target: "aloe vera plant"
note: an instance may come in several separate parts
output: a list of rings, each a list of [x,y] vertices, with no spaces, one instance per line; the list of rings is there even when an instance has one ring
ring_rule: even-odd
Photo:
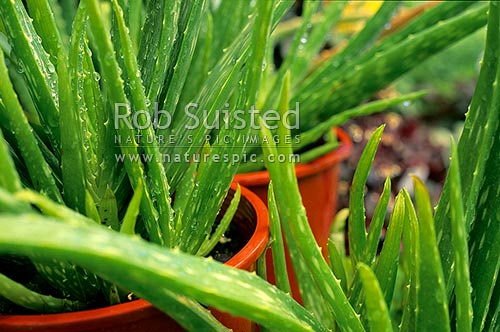
[[[301,19],[293,22],[294,29],[278,27],[272,36],[275,43],[282,41],[284,35],[290,35],[290,30],[294,32],[288,51],[284,55],[283,63],[276,69],[272,64],[271,54],[267,55],[268,60],[264,76],[270,82],[264,85],[260,105],[264,110],[277,107],[278,86],[287,71],[291,77],[291,106],[299,104],[299,112],[291,122],[291,126],[299,121],[300,125],[292,128],[291,137],[300,136],[299,142],[294,142],[294,151],[301,153],[308,151],[307,157],[300,161],[307,162],[336,148],[339,144],[330,144],[328,148],[316,147],[311,152],[307,150],[324,135],[330,131],[332,126],[339,126],[353,117],[379,112],[401,102],[419,98],[421,94],[404,95],[398,98],[363,104],[365,100],[429,57],[485,25],[487,7],[487,3],[459,2],[445,1],[424,12],[401,29],[387,36],[381,36],[399,6],[399,1],[385,1],[378,10],[366,23],[363,28],[345,41],[346,46],[330,54],[318,64],[310,60],[318,55],[325,40],[336,36],[330,32],[340,20],[340,15],[348,2],[342,1],[333,2],[316,12],[320,5],[314,1],[305,1]],[[253,171],[263,166],[263,163],[245,163],[240,166],[240,172]],[[258,146],[251,151],[260,150]]]
[[[47,216],[92,221],[118,232],[140,236],[165,248],[178,249],[191,254],[208,255],[228,228],[241,196],[236,192],[225,215],[217,218],[245,146],[240,139],[247,131],[235,129],[233,125],[211,133],[213,139],[205,138],[210,130],[200,125],[189,132],[197,141],[184,144],[180,140],[186,133],[174,126],[162,126],[168,117],[182,123],[183,114],[175,111],[185,87],[186,74],[199,60],[194,57],[203,19],[210,14],[208,1],[185,2],[181,1],[111,1],[87,0],[73,3],[76,11],[62,14],[59,2],[33,0],[26,3],[15,0],[2,4],[0,11],[0,75],[0,106],[2,158],[1,188],[3,197],[2,212],[11,211],[9,196],[24,192],[19,211],[32,212],[39,209]],[[259,1],[241,13],[242,26],[231,39],[244,40],[246,44],[231,50],[239,65],[229,67],[225,58],[216,65],[220,70],[212,72],[196,91],[209,96],[201,106],[211,110],[231,95],[243,110],[255,103],[262,70],[263,50],[272,29],[290,7],[290,3]],[[2,295],[18,305],[53,312],[118,303],[125,300],[126,293],[92,273],[66,260],[47,260],[41,256],[32,258],[37,273],[59,292],[51,298],[49,307],[43,305],[49,298],[44,289],[30,290],[2,274]],[[194,301],[186,301],[174,293],[166,292],[164,301],[170,305],[171,315],[188,327],[192,320],[198,324],[216,324],[214,319]],[[8,258],[1,271],[8,273],[10,264],[16,264],[17,258]],[[229,162],[213,158],[231,155]],[[147,13],[143,21],[137,13]],[[8,292],[11,286],[20,292]],[[159,118],[154,106],[160,107]],[[229,143],[221,137],[231,137]]]

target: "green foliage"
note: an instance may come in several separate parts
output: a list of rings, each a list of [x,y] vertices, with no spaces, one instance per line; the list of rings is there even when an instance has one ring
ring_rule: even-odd
[[[1,33],[0,68],[2,79],[0,86],[0,112],[2,137],[1,141],[2,189],[14,194],[24,187],[32,189],[114,230],[129,234],[139,234],[150,241],[171,248],[179,248],[192,254],[208,254],[228,227],[238,205],[239,191],[216,229],[214,225],[238,163],[223,163],[211,157],[225,155],[240,157],[245,147],[241,139],[245,132],[230,128],[212,132],[202,126],[191,132],[195,140],[189,143],[165,144],[151,138],[167,135],[183,136],[186,115],[179,103],[184,90],[191,89],[184,83],[197,60],[194,56],[204,15],[216,15],[218,10],[209,6],[208,1],[183,2],[179,1],[151,1],[146,5],[139,1],[111,1],[87,0],[79,2],[64,1],[60,6],[56,1],[30,0],[25,5],[19,0],[9,0],[0,10]],[[253,5],[249,4],[240,17],[241,24],[232,31],[226,42],[234,44],[222,59],[214,59],[212,75],[203,74],[204,79],[195,91],[196,95],[208,96],[202,106],[214,111],[223,99],[234,98],[242,109],[248,109],[256,101],[264,57],[264,51],[273,28],[292,4],[286,2],[260,1]],[[69,300],[82,302],[92,306],[108,298],[109,285],[99,280],[97,276],[70,263],[38,257],[35,261],[38,271]],[[116,118],[116,105],[126,105],[125,113],[146,110],[153,116],[156,101],[159,109],[168,109],[176,124],[167,129],[158,129],[148,125],[145,115],[136,117],[137,123],[132,126]],[[32,210],[3,191],[2,213],[13,210],[27,212]],[[225,140],[205,140],[207,134],[217,137],[232,137],[232,144],[225,144]],[[182,162],[165,161],[165,156],[182,155]],[[56,208],[41,209],[44,214],[57,215]],[[210,157],[200,163],[193,160],[196,154]],[[172,305],[185,307],[174,296],[170,296]],[[240,64],[233,68],[229,65],[236,56]],[[198,316],[192,302],[187,310]],[[35,304],[45,297],[32,297]],[[24,302],[27,307],[43,307]]]
[[[442,2],[393,35],[377,40],[397,5],[387,1],[348,45],[316,68],[309,61],[320,49],[345,3],[338,2],[324,8],[314,2],[307,3],[282,68],[274,68],[270,56],[276,29],[292,3],[288,1],[223,1],[217,6],[212,1],[101,1],[61,2],[67,11],[47,0],[8,1],[0,7],[0,131],[0,252],[28,256],[44,278],[61,291],[61,297],[40,294],[0,274],[0,294],[14,302],[35,309],[50,307],[50,312],[90,305],[119,287],[135,293],[172,316],[187,330],[226,331],[202,305],[252,319],[269,330],[312,331],[387,331],[399,326],[401,331],[451,330],[492,331],[498,328],[500,250],[498,238],[500,145],[498,98],[499,3],[490,2],[486,50],[480,78],[436,213],[432,210],[424,185],[415,180],[416,209],[406,189],[397,195],[380,255],[376,251],[390,197],[390,181],[386,181],[370,230],[366,230],[363,190],[384,128],[379,128],[370,139],[354,176],[349,219],[350,257],[346,257],[330,242],[330,265],[325,261],[315,241],[302,206],[292,163],[266,163],[273,183],[269,194],[276,265],[281,290],[256,276],[195,255],[207,253],[232,218],[240,196],[237,192],[217,228],[213,226],[238,165],[208,159],[199,164],[190,159],[179,162],[164,162],[161,157],[197,153],[210,156],[224,154],[242,155],[255,149],[241,142],[251,129],[237,131],[231,119],[229,128],[191,130],[191,143],[183,129],[189,122],[183,103],[195,100],[207,114],[208,124],[216,118],[216,110],[229,101],[239,109],[248,109],[253,105],[277,108],[282,118],[293,102],[301,101],[301,132],[312,142],[333,125],[338,125],[350,117],[375,112],[395,103],[419,97],[419,93],[362,105],[363,101],[426,58],[481,27],[486,21],[487,4],[466,2]],[[138,128],[131,128],[122,121],[115,128],[114,105],[131,104],[131,110],[147,110],[155,101],[172,116],[172,127],[154,130],[140,116]],[[274,144],[273,133],[284,143],[290,132],[282,123],[274,133],[260,120],[264,156],[293,153],[291,144]],[[304,302],[304,308],[290,298],[284,269],[282,235],[288,246]],[[156,134],[173,135],[180,140],[166,146],[136,137]],[[124,158],[121,164],[114,156],[120,155],[153,155],[153,160]],[[115,144],[115,135],[132,138],[130,142]],[[229,14],[236,17],[233,25],[221,19]],[[229,144],[215,138],[226,135],[233,139]],[[402,309],[397,306],[396,297],[402,298]],[[391,314],[399,310],[402,317]]]
[[[276,68],[268,63],[266,70],[266,77],[270,82],[263,87],[265,98],[260,99],[261,109],[275,109],[279,91],[278,86],[286,71],[290,72],[292,81],[291,90],[291,101],[300,103],[299,121],[301,127],[293,129],[292,134],[301,136],[300,143],[294,145],[294,151],[303,152],[305,147],[316,142],[329,131],[332,125],[341,125],[351,118],[381,111],[392,105],[422,96],[401,96],[401,101],[391,100],[395,103],[373,105],[364,108],[362,104],[369,98],[408,71],[416,67],[426,59],[439,52],[485,25],[487,20],[487,5],[483,3],[473,6],[473,2],[444,2],[428,10],[402,29],[387,36],[380,37],[399,4],[398,1],[386,1],[358,33],[343,41],[346,45],[330,55],[318,64],[309,60],[317,56],[326,40],[331,39],[335,40],[336,35],[329,32],[339,20],[339,14],[345,5],[344,1],[336,1],[314,13],[315,2],[306,2],[302,18],[292,23],[293,36],[290,41],[281,66]],[[253,171],[264,165],[260,163],[242,164],[240,171],[245,172]],[[315,157],[333,150],[337,145],[327,143],[324,148],[316,152]],[[279,27],[274,36],[277,42],[283,42]],[[259,153],[259,147],[251,147],[251,152]],[[305,157],[304,162],[311,160]],[[270,53],[274,49],[269,47]]]
[[[133,290],[137,295],[147,299],[156,306],[172,314],[186,315],[186,308],[173,307],[167,296],[173,292],[184,295],[183,301],[188,301],[185,296],[231,313],[236,316],[246,316],[274,330],[286,329],[292,331],[325,331],[308,312],[289,297],[253,274],[225,266],[215,261],[182,253],[177,250],[169,250],[147,242],[137,237],[132,237],[116,233],[97,226],[92,222],[83,223],[75,220],[46,217],[35,214],[27,214],[20,216],[3,214],[0,218],[0,227],[4,230],[14,217],[19,221],[0,235],[0,251],[5,252],[14,252],[32,255],[37,252],[56,258],[67,258],[98,273],[107,279],[115,281],[122,287]],[[225,329],[213,321],[201,320],[189,321],[187,316],[183,321],[189,331],[224,331]],[[134,271],[134,273],[123,273],[123,271]]]

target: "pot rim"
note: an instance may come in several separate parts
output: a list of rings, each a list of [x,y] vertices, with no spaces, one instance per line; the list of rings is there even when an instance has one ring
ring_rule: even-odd
[[[9,328],[13,331],[28,331],[30,326],[36,326],[45,328],[51,331],[66,330],[75,324],[84,321],[91,321],[91,324],[98,326],[99,322],[108,320],[113,316],[119,315],[121,322],[133,319],[130,317],[141,318],[146,318],[156,313],[157,309],[153,307],[150,303],[141,299],[106,307],[73,312],[50,314],[28,315],[0,315],[0,327],[5,328]],[[267,245],[269,237],[269,227],[268,212],[266,207],[259,197],[248,189],[240,185],[241,190],[241,194],[250,204],[254,210],[256,218],[256,224],[255,229],[251,237],[245,246],[230,259],[225,264],[225,265],[241,269],[249,269],[256,261],[264,251]],[[239,184],[233,182],[231,185],[231,190],[236,190]]]
[[[323,171],[344,160],[350,155],[352,148],[352,142],[347,133],[340,128],[336,127],[332,129],[339,139],[340,144],[336,149],[308,163],[295,165],[295,171],[297,179],[305,178]],[[267,170],[253,172],[236,174],[234,181],[245,186],[253,186],[266,185],[271,181]]]

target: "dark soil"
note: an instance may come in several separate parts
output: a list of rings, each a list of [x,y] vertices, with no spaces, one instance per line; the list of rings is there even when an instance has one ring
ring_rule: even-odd
[[[338,210],[349,206],[349,192],[353,175],[362,152],[372,132],[380,125],[386,124],[385,128],[367,183],[365,194],[365,201],[367,220],[367,225],[372,218],[375,207],[382,192],[385,179],[389,176],[392,186],[392,195],[388,211],[392,211],[393,200],[400,189],[405,188],[412,194],[412,183],[411,176],[415,175],[425,182],[430,194],[433,204],[437,204],[446,175],[446,169],[448,161],[448,149],[451,132],[444,128],[415,117],[404,117],[395,113],[386,113],[355,119],[345,124],[343,128],[349,135],[353,141],[353,151],[350,157],[342,164],[339,187]]]
[[[228,228],[223,237],[215,247],[210,253],[209,256],[218,261],[224,263],[226,262],[237,253],[244,247],[245,243],[242,239],[240,232],[238,231],[238,227],[231,223]]]

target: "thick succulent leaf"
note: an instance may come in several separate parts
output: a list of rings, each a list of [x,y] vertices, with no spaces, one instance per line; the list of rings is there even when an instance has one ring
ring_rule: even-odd
[[[85,184],[86,186],[84,155],[82,136],[81,121],[77,107],[72,92],[72,82],[75,82],[69,72],[67,54],[61,49],[58,55],[58,59],[57,63],[59,82],[59,99],[61,110],[60,117],[61,146],[63,153],[61,155],[61,162],[63,186],[63,191],[66,204],[77,211],[81,212],[85,212]]]
[[[343,260],[343,256],[339,253],[333,240],[329,239],[328,246],[329,259],[331,268],[336,278],[340,280],[341,287],[347,294],[348,287],[347,276]]]
[[[30,16],[33,20],[33,25],[41,39],[42,44],[44,48],[50,56],[50,60],[54,66],[57,66],[57,58],[60,50],[65,47],[58,29],[54,12],[49,0],[30,0],[26,2]]]
[[[348,226],[348,231],[350,255],[355,263],[362,261],[363,253],[365,249],[366,239],[366,231],[365,220],[366,220],[364,204],[364,194],[365,186],[377,149],[378,145],[381,139],[384,128],[384,126],[380,126],[372,135],[366,145],[361,156],[354,174],[350,193],[349,204],[349,210],[350,212]]]
[[[399,6],[401,1],[384,1],[377,12],[367,21],[362,30],[351,39],[349,41],[346,47],[334,57],[335,66],[341,66],[363,52],[365,50],[373,44],[384,30],[394,14],[394,13]]]
[[[35,105],[44,124],[43,128],[46,134],[50,137],[53,148],[57,154],[60,148],[58,145],[59,139],[59,125],[57,84],[57,77],[55,66],[51,63],[49,55],[43,47],[41,39],[36,32],[23,4],[21,0],[10,0],[3,3],[0,7],[0,17],[6,29],[6,33],[16,58],[16,64],[18,71],[24,73],[29,84],[28,86],[35,101]],[[7,77],[3,73],[1,77]]]
[[[112,190],[108,187],[104,193],[97,207],[100,217],[100,223],[107,227],[109,227],[114,230],[118,231],[120,227],[119,223],[118,212],[118,208],[115,196]]]
[[[403,285],[403,312],[400,331],[416,331],[416,318],[418,310],[418,304],[417,283],[420,266],[420,249],[419,242],[420,236],[416,212],[412,201],[406,189],[403,191],[406,209],[406,222],[403,235],[403,267],[405,274],[405,279]]]
[[[32,290],[0,273],[0,295],[18,305],[44,314],[53,313],[60,313],[68,311],[76,311],[86,309],[86,304],[77,301],[73,301],[66,299],[57,298],[47,295],[40,294]]]
[[[369,325],[371,332],[389,332],[393,330],[390,317],[389,312],[385,298],[375,273],[364,263],[360,263],[358,266],[358,271],[361,277],[361,280],[363,284],[364,295]]]
[[[127,99],[124,89],[124,82],[120,74],[120,69],[117,62],[109,33],[107,29],[97,1],[95,0],[87,0],[79,4],[86,6],[90,20],[90,29],[94,37],[99,61],[101,65],[102,77],[108,89],[109,104],[113,105],[127,103]],[[139,181],[145,177],[145,170],[139,159],[134,160],[130,157],[140,156],[138,152],[138,145],[135,139],[135,131],[127,126],[126,121],[118,121],[117,133],[123,137],[130,137],[133,142],[127,145],[121,145],[120,147],[127,173],[131,183],[134,188],[138,185]],[[164,238],[168,236],[162,229],[160,225],[158,212],[153,203],[149,187],[144,183],[145,190],[141,204],[141,213],[146,226],[147,232],[152,242],[163,244],[166,242]]]
[[[76,14],[78,6],[78,0],[67,0],[56,3],[60,6],[60,12],[59,16],[58,25],[62,35],[64,32],[66,36],[70,36],[72,32],[72,23]],[[54,3],[53,6],[57,6]]]
[[[312,25],[312,19],[320,4],[319,1],[309,1],[304,3],[303,12],[301,16],[302,21],[294,36],[289,46],[282,64],[274,78],[273,85],[269,89],[265,104],[265,109],[274,108],[279,96],[279,84],[283,79],[285,73],[289,72],[292,78],[292,85],[300,82],[307,73],[310,65],[310,60],[315,57],[320,50],[324,45],[328,32],[337,21],[345,5],[346,1],[335,1],[325,8],[321,16],[321,20]]]
[[[480,5],[463,14],[434,25],[389,47],[370,52],[367,58],[359,57],[342,68],[332,67],[321,76],[312,75],[308,79],[294,95],[293,100],[301,100],[301,130],[311,129],[316,123],[334,114],[358,104],[389,83],[427,58],[485,25],[487,5]]]
[[[238,84],[242,77],[241,71],[249,55],[252,41],[252,31],[256,14],[252,15],[251,19],[234,39],[232,43],[210,72],[206,80],[193,100],[198,106],[185,110],[196,114],[200,119],[205,118],[208,124],[213,123],[215,116],[215,110],[223,108],[230,98],[233,91],[240,88]],[[197,130],[185,130],[193,127],[193,118],[185,115],[178,118],[174,117],[170,134],[175,135],[179,138],[174,145],[166,147],[162,152],[172,156],[185,154],[192,155],[198,152],[205,142],[208,130],[203,130],[204,126],[197,122]],[[178,162],[165,164],[166,169],[172,188],[176,188],[183,174],[188,169],[188,162],[183,159]],[[274,6],[271,29],[274,29],[293,3],[292,1],[275,1]],[[262,39],[257,40],[253,38],[255,42],[262,46]],[[181,105],[182,109],[189,105]],[[206,117],[202,112],[206,109]],[[251,60],[256,62],[258,57]],[[183,109],[180,113],[185,114]],[[250,83],[255,85],[256,81]],[[248,91],[247,95],[251,95]]]
[[[132,237],[107,230],[92,223],[87,226],[80,223],[55,221],[38,215],[26,215],[12,228],[11,217],[3,214],[0,218],[0,228],[7,230],[0,233],[0,251],[31,255],[35,252],[51,258],[62,258],[69,259],[99,274],[149,301],[162,310],[171,311],[170,303],[164,294],[173,292],[238,316],[247,317],[274,330],[303,331],[325,331],[310,314],[289,297],[254,274],[232,268],[211,260],[161,248],[136,237]],[[123,271],[134,271],[134,273],[123,273]],[[143,280],[149,280],[146,285]]]
[[[179,32],[177,38],[178,46],[175,55],[176,56],[175,63],[171,65],[165,81],[166,91],[164,95],[159,96],[163,101],[162,105],[165,110],[175,110],[180,98],[182,89],[186,80],[187,75],[189,71],[198,39],[203,14],[207,6],[207,0],[194,1],[186,13],[187,17],[185,25],[180,27],[184,29]],[[166,17],[170,18],[171,14]]]
[[[5,125],[13,134],[16,140],[23,158],[28,169],[29,174],[35,188],[55,200],[62,202],[61,194],[57,186],[50,167],[45,160],[31,127],[28,122],[11,83],[5,63],[4,55],[2,50],[0,50],[0,77],[4,78],[0,83],[0,93],[4,106],[5,111],[0,116]]]
[[[98,299],[101,294],[103,284],[99,277],[65,260],[60,260],[46,259],[46,257],[33,255],[33,261],[38,271],[55,287],[61,290],[62,293],[69,298],[89,304]],[[46,197],[34,191],[24,190],[16,193],[15,196],[18,202],[28,203],[35,206],[42,211],[46,215],[70,219],[82,223],[86,223],[93,222],[67,207],[55,203]],[[16,213],[26,212],[21,210]]]
[[[239,161],[245,147],[244,136],[250,128],[248,120],[252,115],[245,111],[246,128],[240,128],[237,124],[238,118],[230,115],[229,124],[224,124],[218,133],[219,139],[213,145],[208,161],[203,167],[203,172],[197,177],[194,191],[192,197],[198,197],[189,205],[193,208],[183,216],[192,222],[190,230],[184,230],[180,247],[184,251],[196,253],[206,234],[211,232],[213,224],[223,200],[223,195],[227,190],[236,172]],[[249,110],[255,102],[258,88],[262,73],[262,64],[264,60],[264,51],[263,46],[267,43],[272,25],[272,18],[274,1],[256,1],[255,25],[251,35],[249,52],[245,67],[242,73],[243,79],[236,103],[238,109]],[[200,125],[196,130],[197,135],[202,132],[204,125]],[[224,137],[231,137],[230,143],[225,141]],[[196,142],[192,142],[191,148],[196,149]],[[221,165],[220,161],[227,157],[226,162]]]
[[[286,240],[289,245],[294,245],[305,264],[301,264],[291,256],[295,269],[306,269],[304,273],[312,276],[319,290],[332,311],[339,328],[343,331],[364,331],[362,324],[346,297],[340,285],[340,281],[336,278],[325,261],[311,231],[299,192],[293,164],[289,162],[283,163],[267,163],[266,167],[275,186],[280,186],[281,190],[275,192],[278,207]],[[269,161],[269,155],[283,154],[288,155],[292,154],[291,145],[281,144],[278,151],[272,138],[272,134],[261,119],[260,124],[265,160]],[[279,110],[282,117],[288,109],[289,97],[289,83],[286,78],[279,104]],[[286,142],[285,138],[290,132],[284,125],[278,125],[278,135],[280,142]],[[296,277],[300,277],[299,272]]]
[[[497,170],[500,164],[500,129],[498,80],[500,68],[498,64],[498,56],[500,48],[500,10],[498,2],[491,0],[490,5],[486,47],[480,74],[474,95],[467,113],[463,131],[458,144],[458,153],[465,217],[467,223],[466,228],[469,232],[470,270],[475,272],[471,274],[472,297],[474,317],[472,331],[480,330],[485,323],[490,300],[500,269],[500,251],[498,237],[500,233],[498,202],[500,179]],[[436,213],[436,226],[439,242],[439,246],[448,293],[450,298],[455,285],[453,272],[454,252],[452,244],[452,231],[450,219],[450,202],[451,182],[449,174]]]
[[[366,103],[341,112],[332,116],[314,127],[300,134],[300,142],[294,145],[294,150],[298,150],[308,145],[316,142],[326,133],[331,130],[332,127],[343,125],[352,118],[365,116],[383,111],[389,109],[389,108],[404,102],[408,102],[422,97],[428,92],[422,91],[418,92],[407,94],[392,98],[378,100]]]
[[[462,191],[461,187],[458,154],[454,141],[452,141],[450,170],[451,192],[450,200],[451,208],[452,237],[455,255],[455,292],[456,314],[456,330],[465,332],[472,331],[472,320],[473,314],[472,310],[470,281],[468,241],[467,237],[466,222],[463,210]]]
[[[10,155],[8,146],[5,140],[1,128],[0,130],[0,160],[3,160],[0,164],[0,187],[10,192],[14,192],[21,189],[21,181],[18,173],[15,167],[14,162]]]
[[[276,286],[286,293],[291,294],[291,292],[286,264],[284,243],[278,209],[275,197],[272,180],[269,184],[268,193],[268,201],[267,203],[269,211],[270,231],[272,255],[274,269],[276,280]]]
[[[156,142],[147,139],[141,141],[141,146],[147,155],[151,155],[154,159],[147,164],[146,180],[151,198],[155,203],[159,216],[159,223],[163,235],[163,239],[168,246],[174,246],[174,240],[173,211],[171,207],[170,189],[164,167],[163,166],[160,150]],[[117,27],[120,35],[121,49],[123,53],[123,60],[128,79],[128,84],[133,111],[145,110],[147,106],[146,96],[140,75],[138,77],[139,70],[133,49],[132,42],[128,34],[126,25],[123,17],[123,13],[116,0],[113,3],[113,9],[117,22]],[[153,128],[146,123],[139,122],[140,134],[144,137],[154,137],[155,133]]]
[[[120,228],[120,232],[123,233],[132,235],[136,234],[135,229],[137,218],[139,216],[140,208],[140,202],[142,198],[143,192],[143,185],[141,181],[137,188],[134,192],[133,196],[128,206],[124,217],[123,218]]]
[[[419,232],[419,251],[420,257],[416,288],[417,290],[418,302],[416,318],[416,329],[419,331],[450,331],[450,324],[447,295],[445,289],[445,283],[436,240],[436,236],[434,226],[434,221],[430,199],[423,183],[419,179],[414,178],[416,205],[418,214]]]
[[[469,239],[470,257],[471,285],[472,289],[472,300],[474,315],[473,325],[472,330],[475,331],[483,328],[485,323],[495,285],[498,281],[498,276],[500,269],[500,229],[500,204],[498,204],[498,197],[500,197],[500,175],[497,170],[500,169],[500,132],[497,128],[492,144],[489,157],[485,165],[484,182],[479,192],[477,204],[477,213],[471,228]],[[493,99],[495,112],[498,114],[498,106],[500,102],[498,99],[499,91],[495,92],[496,97]],[[482,158],[478,156],[474,158]]]
[[[229,47],[232,42],[246,25],[247,18],[251,13],[251,7],[256,5],[246,1],[222,1],[219,4],[217,9],[211,11],[213,15],[213,38],[212,53],[209,59],[208,63],[210,67],[214,66],[223,55],[225,49]],[[227,17],[232,17],[232,19],[228,21]],[[237,13],[240,15],[235,15]]]
[[[385,297],[386,303],[392,303],[392,301],[399,263],[401,240],[406,214],[406,206],[403,194],[399,193],[396,199],[393,212],[392,212],[385,240],[380,255],[376,261],[375,272],[379,281],[381,289]]]
[[[213,28],[214,22],[210,11],[205,11],[202,16],[201,25],[195,52],[193,56],[196,60],[191,62],[184,86],[178,103],[177,108],[181,109],[190,103],[195,101],[195,96],[202,86],[209,74],[210,68],[210,58],[215,49],[214,48],[214,33]],[[223,2],[224,4],[228,2]]]
[[[180,0],[164,2],[166,1],[155,0],[147,2],[146,9],[146,17],[142,29],[138,57],[141,75],[144,83],[146,94],[152,102],[157,102],[161,87],[164,81],[167,69],[172,60],[170,55],[177,33],[177,25],[179,16]],[[172,17],[171,12],[174,8],[176,9]]]
[[[367,241],[363,257],[363,261],[367,264],[371,264],[376,256],[378,247],[380,240],[382,234],[381,234],[384,224],[388,206],[391,195],[391,182],[389,177],[387,177],[384,186],[382,193],[377,204],[371,220],[367,237]]]
[[[216,228],[213,234],[207,237],[207,238],[198,251],[197,255],[204,257],[210,253],[220,240],[228,228],[232,219],[236,212],[240,201],[241,192],[239,185],[228,207],[219,223]]]
[[[500,323],[499,317],[500,315],[500,283],[498,277],[489,306],[489,311],[485,321],[485,325],[483,331],[494,332],[497,330]]]

